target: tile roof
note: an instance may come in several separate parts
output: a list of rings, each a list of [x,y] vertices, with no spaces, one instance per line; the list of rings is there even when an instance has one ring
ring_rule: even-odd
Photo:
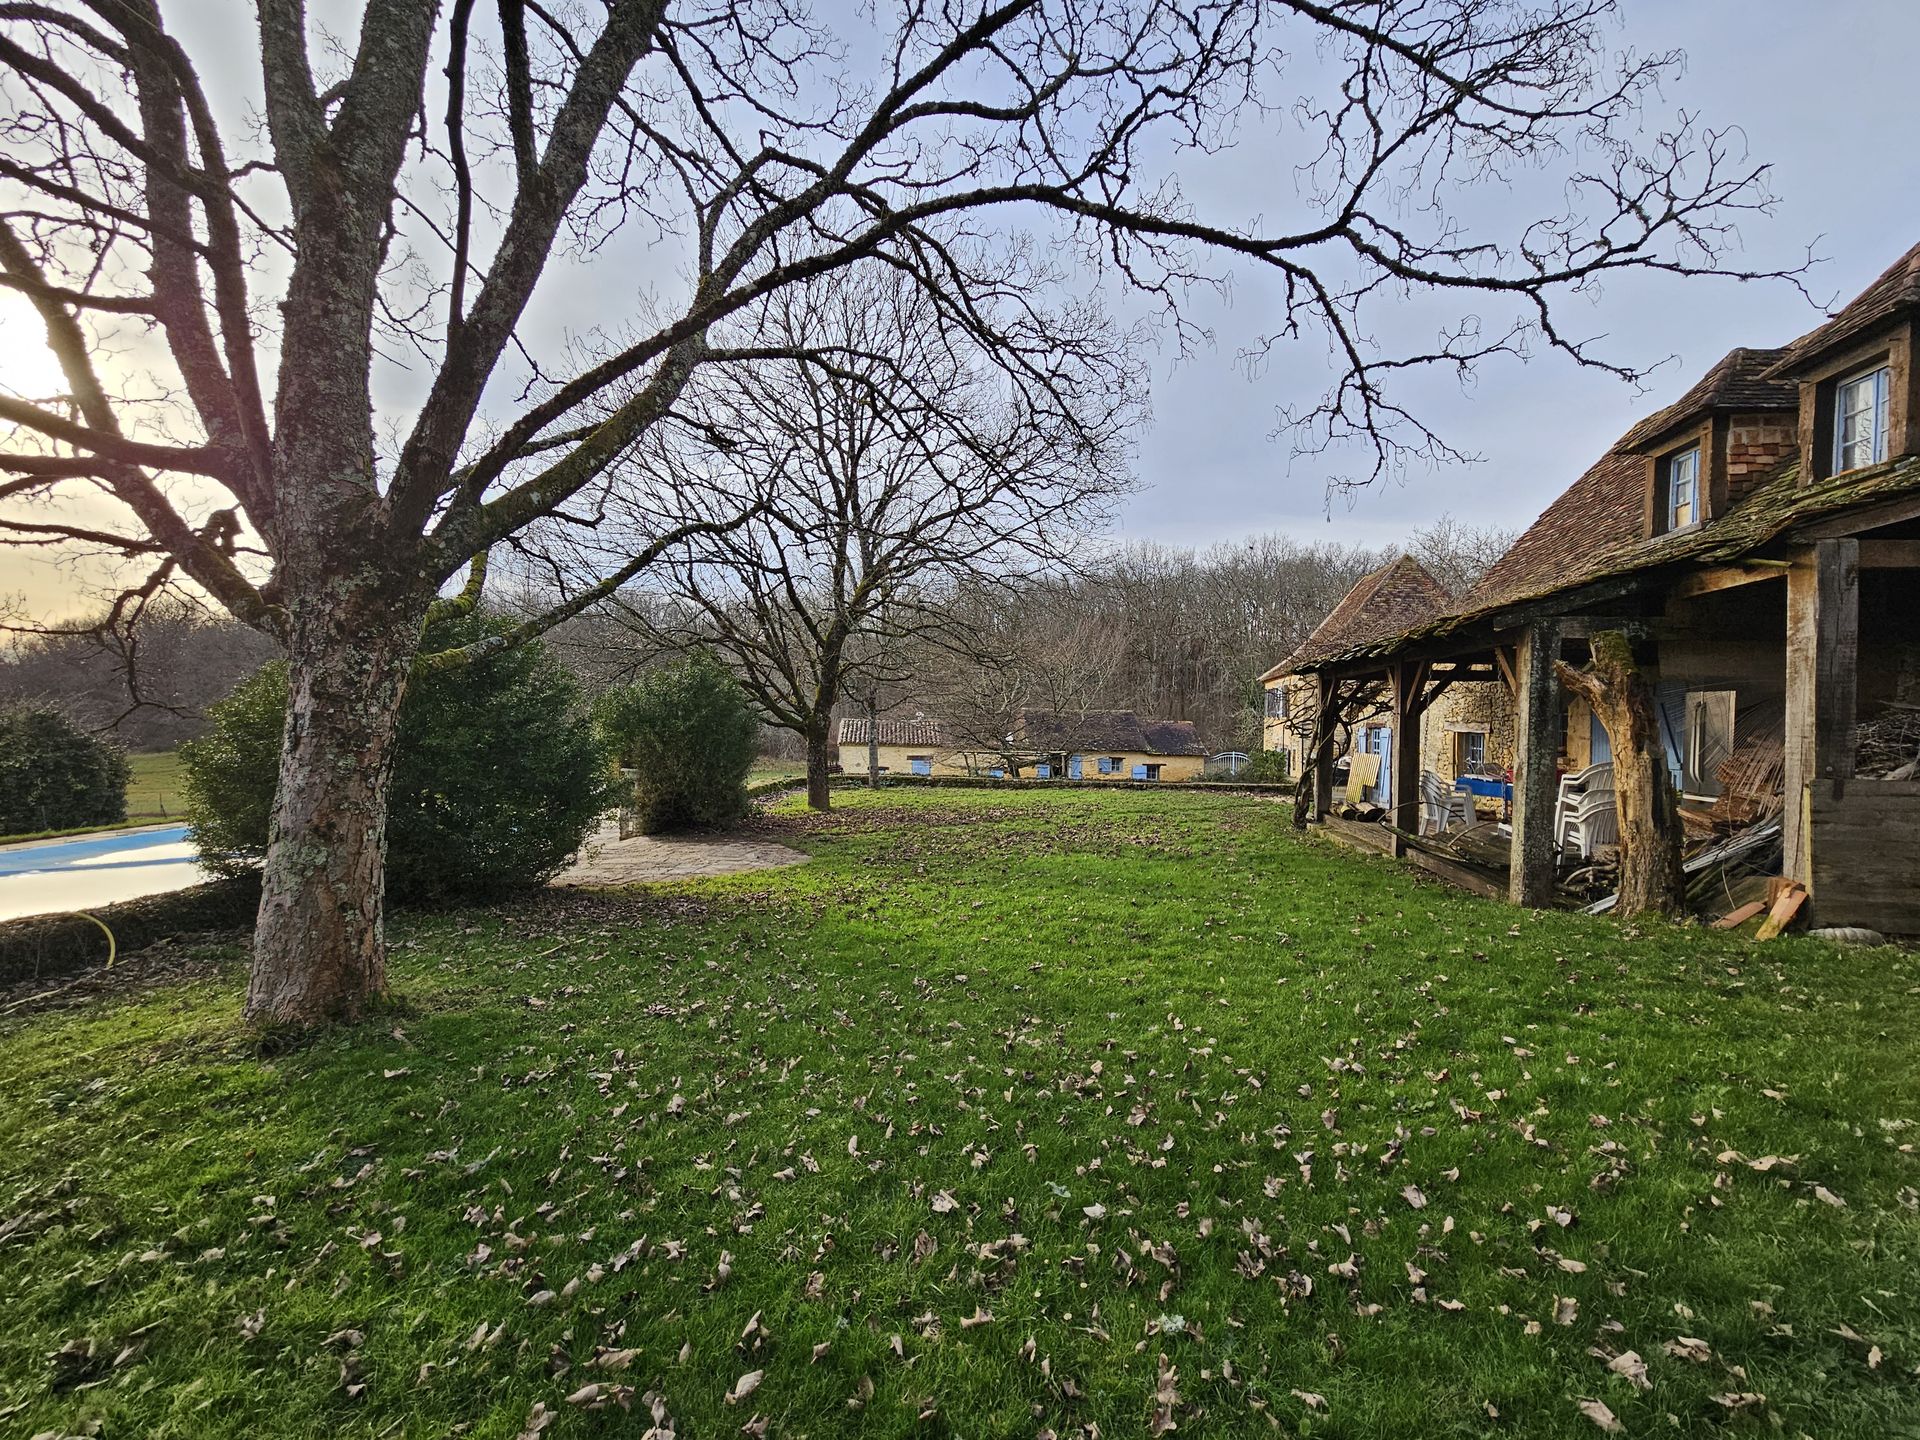
[[[1787,352],[1783,349],[1757,349],[1742,347],[1730,351],[1676,401],[1635,425],[1614,447],[1631,449],[1654,441],[1664,433],[1714,411],[1790,410],[1798,407],[1798,386],[1789,380],[1765,378]]]
[[[1590,558],[1557,574],[1549,563],[1498,580],[1499,565],[1451,612],[1381,641],[1356,645],[1315,665],[1385,657],[1405,643],[1448,636],[1478,622],[1494,620],[1502,610],[1528,600],[1544,600],[1595,582],[1681,564],[1722,564],[1750,556],[1798,525],[1874,502],[1920,493],[1920,457],[1910,457],[1806,486],[1800,485],[1797,458],[1784,462],[1767,480],[1720,517],[1701,526],[1621,546],[1599,544]],[[1578,516],[1578,504],[1568,504],[1611,458],[1595,467],[1548,511]]]
[[[1454,608],[1465,613],[1567,587],[1634,566],[1646,544],[1644,448],[1664,434],[1708,413],[1795,409],[1799,401],[1796,384],[1766,377],[1785,351],[1741,347],[1729,352],[1673,403],[1637,423],[1537,518]]]
[[[1403,555],[1363,577],[1293,654],[1260,677],[1262,681],[1281,677],[1348,649],[1382,640],[1447,611],[1452,600],[1447,590],[1414,557]]]
[[[1852,340],[1879,323],[1903,311],[1920,306],[1920,244],[1915,245],[1824,324],[1787,346],[1771,372],[1777,375],[1788,375],[1820,356]]]
[[[1191,721],[1142,720],[1130,709],[1065,714],[1045,711],[1023,711],[1020,731],[1026,743],[1034,748],[1072,752],[1099,751],[1204,757],[1207,751]]]
[[[939,720],[923,716],[917,716],[910,719],[881,719],[876,722],[877,743],[884,745],[911,745],[944,746],[948,743],[944,728]],[[843,745],[864,745],[869,743],[869,721],[864,717],[845,717],[838,722],[837,743]]]

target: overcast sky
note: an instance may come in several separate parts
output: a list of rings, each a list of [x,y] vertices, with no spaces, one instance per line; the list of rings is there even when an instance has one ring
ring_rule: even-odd
[[[1451,444],[1482,459],[1328,501],[1328,460],[1294,456],[1275,422],[1282,406],[1309,407],[1326,387],[1324,348],[1317,337],[1290,347],[1251,381],[1237,357],[1271,314],[1271,293],[1257,277],[1240,276],[1230,305],[1201,296],[1186,313],[1218,336],[1217,345],[1181,360],[1163,352],[1152,362],[1154,423],[1142,438],[1137,468],[1142,487],[1120,521],[1125,536],[1198,546],[1265,531],[1372,545],[1388,544],[1445,512],[1475,524],[1522,528],[1635,420],[1673,399],[1731,346],[1780,344],[1812,327],[1821,315],[1788,285],[1642,277],[1618,278],[1591,304],[1576,300],[1557,317],[1564,331],[1601,337],[1607,357],[1642,366],[1673,356],[1642,392],[1557,356],[1488,365],[1466,393],[1451,377],[1430,376],[1396,392]],[[1810,244],[1821,259],[1809,286],[1822,300],[1845,301],[1920,237],[1919,89],[1910,70],[1920,47],[1920,0],[1623,0],[1615,42],[1642,54],[1682,48],[1690,61],[1649,124],[1683,107],[1714,127],[1737,126],[1753,159],[1772,162],[1777,212],[1746,219],[1737,264],[1761,269],[1796,263]],[[553,340],[603,321],[609,284],[630,289],[672,266],[651,238],[623,235],[587,268],[551,276],[540,327]],[[1182,173],[1183,187],[1202,209],[1238,216],[1289,192],[1293,155],[1250,140],[1228,155]],[[232,22],[243,6],[228,1],[178,8],[176,23],[216,91],[216,105],[234,120],[256,103],[257,56],[237,48]],[[43,617],[83,604],[70,574],[0,551],[0,595],[23,592]],[[1504,238],[1538,212],[1539,198],[1484,190],[1473,196],[1475,229]],[[381,377],[383,403],[407,413],[426,375],[409,371]],[[0,313],[0,350],[39,343],[17,305]]]
[[[1642,395],[1612,377],[1580,371],[1559,356],[1487,369],[1471,394],[1446,381],[1426,387],[1423,415],[1481,464],[1425,473],[1327,505],[1325,463],[1291,458],[1284,440],[1272,438],[1276,405],[1311,400],[1311,391],[1287,396],[1273,378],[1250,385],[1237,365],[1235,339],[1249,328],[1221,307],[1208,319],[1221,340],[1215,352],[1155,369],[1154,427],[1144,438],[1139,468],[1146,487],[1128,506],[1122,527],[1131,536],[1198,545],[1268,530],[1371,544],[1387,543],[1446,511],[1477,524],[1522,528],[1635,421],[1672,400],[1729,348],[1782,344],[1815,325],[1821,314],[1788,287],[1652,279],[1614,285],[1591,311],[1585,333],[1608,336],[1608,353],[1641,364],[1673,355]],[[1717,126],[1738,125],[1754,158],[1772,162],[1778,211],[1743,225],[1746,259],[1759,267],[1790,262],[1811,243],[1822,260],[1809,286],[1821,300],[1850,298],[1920,237],[1920,90],[1911,67],[1920,50],[1920,0],[1624,0],[1620,39],[1642,53],[1681,48],[1689,54],[1686,75],[1665,97]],[[1242,292],[1238,310],[1258,300]]]

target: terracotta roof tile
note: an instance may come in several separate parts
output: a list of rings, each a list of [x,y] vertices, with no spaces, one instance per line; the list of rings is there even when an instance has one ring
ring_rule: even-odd
[[[948,742],[941,721],[924,716],[908,719],[881,719],[876,722],[877,743],[884,745],[910,745],[945,746]],[[837,723],[837,743],[843,745],[864,745],[869,743],[869,721],[864,717],[844,717]]]
[[[1451,601],[1447,590],[1413,557],[1404,555],[1363,577],[1292,655],[1261,677],[1264,681],[1291,673],[1334,654],[1389,637],[1445,612]]]
[[[1206,755],[1206,751],[1191,721],[1142,720],[1131,710],[1068,712],[1024,711],[1021,720],[1021,733],[1028,746],[1072,752],[1097,751],[1167,755]]]
[[[1788,380],[1764,378],[1787,352],[1783,349],[1755,349],[1742,347],[1730,351],[1675,402],[1638,423],[1613,448],[1630,449],[1649,443],[1667,431],[1714,411],[1790,410],[1798,407],[1798,386]]]

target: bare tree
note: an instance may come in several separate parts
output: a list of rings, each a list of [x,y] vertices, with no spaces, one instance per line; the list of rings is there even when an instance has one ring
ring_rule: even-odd
[[[688,536],[661,553],[654,582],[670,603],[620,607],[637,627],[670,645],[711,647],[730,663],[771,720],[805,737],[810,806],[829,808],[830,721],[850,691],[869,698],[902,679],[901,650],[910,641],[965,650],[972,641],[945,602],[962,584],[1011,583],[1064,569],[1131,483],[1123,446],[1139,413],[1137,381],[1120,339],[1095,311],[1027,312],[1044,351],[1018,367],[948,327],[926,291],[888,268],[856,267],[784,294],[765,306],[756,329],[768,358],[710,370],[690,384],[667,423],[657,426],[630,463],[649,474],[638,493],[677,496],[674,526]],[[754,504],[745,523],[729,523],[747,498]]]
[[[1415,530],[1407,541],[1406,552],[1419,562],[1453,597],[1462,597],[1513,544],[1519,532],[1509,528],[1472,526],[1446,512],[1430,524]]]
[[[246,1011],[253,1021],[305,1023],[356,1011],[384,988],[383,830],[397,709],[430,611],[474,599],[487,552],[545,517],[595,524],[613,467],[671,411],[696,370],[754,357],[754,335],[736,319],[787,287],[870,257],[915,278],[950,324],[1018,365],[1029,357],[1026,302],[1053,283],[1048,256],[1100,265],[1177,313],[1183,290],[1242,264],[1279,277],[1282,313],[1270,343],[1322,335],[1333,353],[1330,389],[1289,421],[1307,446],[1359,438],[1376,474],[1407,453],[1448,453],[1389,388],[1409,366],[1468,368],[1537,339],[1578,361],[1632,374],[1560,328],[1552,307],[1617,270],[1742,273],[1727,257],[1732,223],[1766,201],[1763,176],[1710,130],[1644,127],[1642,103],[1679,57],[1613,61],[1606,0],[1238,0],[1011,0],[870,12],[877,45],[843,45],[792,0],[621,0],[559,11],[540,0],[385,0],[362,7],[356,36],[327,35],[299,0],[256,0],[257,71],[212,89],[168,20],[192,17],[189,0],[39,0],[0,7],[0,282],[36,311],[65,379],[58,397],[0,396],[5,534],[17,543],[88,545],[146,566],[135,592],[183,578],[287,647],[291,698]],[[667,258],[651,286],[602,284],[604,324],[554,345],[534,303],[548,273],[586,260],[622,228],[660,240]],[[1250,221],[1189,206],[1167,165],[1289,115],[1272,155],[1306,181],[1248,199]],[[1460,188],[1542,174],[1565,183],[1520,230],[1473,230],[1450,201]],[[1374,328],[1411,290],[1461,297],[1459,324],[1408,346]],[[517,634],[585,609],[648,566],[646,547]],[[404,405],[375,410],[375,385],[405,365]],[[264,127],[215,101],[233,90],[260,95]],[[207,42],[225,68],[243,51],[223,32]],[[474,583],[435,601],[464,569]]]

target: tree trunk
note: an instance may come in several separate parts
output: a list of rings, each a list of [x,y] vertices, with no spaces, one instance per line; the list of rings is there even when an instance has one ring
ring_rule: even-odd
[[[805,734],[807,753],[807,796],[809,808],[823,812],[831,809],[831,798],[829,782],[830,750],[830,716],[823,712],[817,712],[810,718]]]
[[[1614,914],[1624,918],[1650,912],[1673,915],[1682,907],[1681,826],[1649,684],[1633,658],[1630,641],[1619,631],[1604,631],[1592,637],[1592,662],[1583,670],[1556,661],[1556,673],[1567,688],[1587,701],[1606,729],[1610,742],[1619,837],[1620,884]]]
[[[877,737],[877,693],[869,693],[866,706],[868,725],[868,773],[867,784],[869,789],[877,789],[879,785],[879,743]]]
[[[289,703],[255,939],[245,1018],[256,1024],[311,1025],[355,1016],[385,991],[384,872],[388,796],[399,708],[419,638],[423,606],[356,600],[344,581],[332,601],[299,605],[292,619],[289,649]]]

